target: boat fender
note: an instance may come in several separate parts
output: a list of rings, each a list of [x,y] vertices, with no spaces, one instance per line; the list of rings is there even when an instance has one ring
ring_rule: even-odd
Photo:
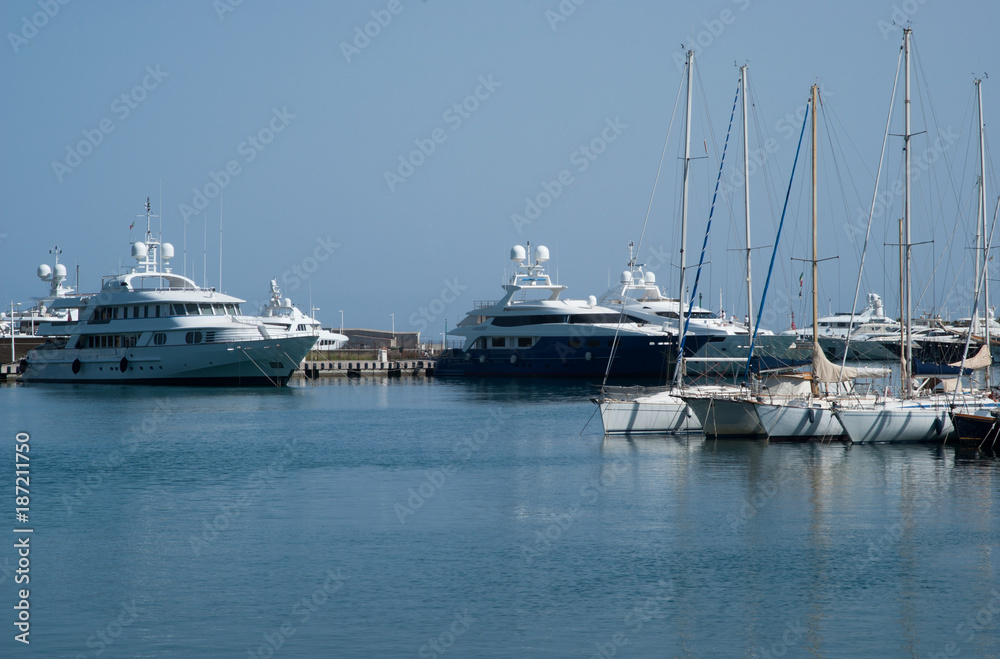
[[[120,362],[119,367],[121,372],[123,373],[127,370],[128,366],[128,362],[127,358],[123,357]]]
[[[81,363],[79,359],[78,358],[73,361],[71,368],[74,374],[78,374],[81,369]]]
[[[28,370],[29,364],[26,358],[22,358],[18,364],[17,370],[18,374],[23,374]]]
[[[517,356],[515,355],[511,355],[510,359],[510,363],[514,365],[517,361]]]
[[[470,361],[472,356],[471,355],[470,353],[466,353],[464,358],[465,358],[466,361]]]
[[[808,408],[808,416],[810,424],[811,424],[815,423],[816,417],[815,412],[816,412],[815,408]]]
[[[686,407],[685,411],[686,415],[689,419],[693,417],[693,413],[690,407]]]
[[[486,362],[486,356],[484,355],[480,355],[479,360],[480,363],[483,364]]]
[[[585,360],[587,361],[591,361],[593,357],[592,352],[589,352],[589,351],[585,353]]]
[[[936,434],[940,435],[942,431],[943,425],[942,421],[940,417],[935,417],[933,424],[933,429]]]

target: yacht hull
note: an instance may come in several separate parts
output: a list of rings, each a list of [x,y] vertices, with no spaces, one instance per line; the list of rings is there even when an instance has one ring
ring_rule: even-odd
[[[746,335],[711,335],[700,337],[698,342],[693,342],[690,333],[685,341],[685,357],[709,361],[688,361],[684,364],[688,375],[737,375],[743,373],[749,353],[750,338]],[[754,346],[754,369],[771,369],[806,364],[811,357],[811,349],[795,348],[795,337],[779,335],[763,335],[757,337]]]
[[[701,424],[683,400],[674,396],[661,394],[639,398],[631,401],[607,400],[600,402],[600,411],[605,434],[671,433],[676,432],[697,432],[701,430]]]
[[[529,348],[520,349],[500,348],[457,350],[447,353],[438,359],[435,366],[435,376],[495,377],[578,377],[603,378],[607,372],[610,378],[650,378],[662,381],[671,373],[676,347],[675,337],[623,336],[618,338],[618,346],[612,359],[611,337],[594,337],[577,340],[559,337],[543,337]],[[588,345],[591,340],[598,345]],[[611,360],[610,372],[607,366]]]
[[[753,402],[739,398],[717,397],[691,397],[685,396],[684,399],[702,425],[703,431],[708,437],[730,437],[763,436],[767,433],[760,422]]]
[[[876,340],[852,340],[849,345],[844,338],[820,337],[819,341],[825,355],[832,360],[842,360],[846,350],[847,354],[847,359],[853,361],[885,361],[898,359],[899,355],[888,348],[883,342]]]
[[[838,409],[835,413],[849,438],[855,443],[897,443],[942,442],[955,437],[954,426],[947,407],[891,406],[882,404],[872,409]]]
[[[756,403],[755,407],[758,418],[766,433],[771,440],[801,441],[831,439],[845,436],[844,428],[828,406],[800,406],[769,403]]]
[[[1000,433],[1000,422],[991,414],[961,413],[953,412],[952,417],[960,448],[987,449],[993,448]]]
[[[56,349],[39,348],[29,353],[21,379],[27,383],[57,383],[240,386],[284,386],[315,342],[315,335],[265,340],[217,343],[192,346],[153,346],[128,348]]]

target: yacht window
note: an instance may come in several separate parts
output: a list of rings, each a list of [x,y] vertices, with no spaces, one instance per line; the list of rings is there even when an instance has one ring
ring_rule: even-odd
[[[532,337],[518,337],[517,341],[518,343],[518,347],[531,347],[532,343]]]
[[[595,339],[589,339],[587,342],[588,347],[599,347],[600,345],[600,341]]]
[[[133,308],[132,306],[133,312],[132,318],[138,318],[139,316],[139,308],[138,306],[134,306]]]
[[[156,317],[160,317],[160,305],[156,305],[155,310],[155,315]]]
[[[145,304],[143,314],[144,319],[149,317],[149,306]]]
[[[194,344],[202,342],[202,334],[199,330],[194,332],[186,332],[186,343],[190,344]]]
[[[491,337],[491,347],[505,347],[505,337]]]
[[[111,309],[112,312],[111,319],[117,319],[118,317],[118,308],[116,307]]]
[[[646,324],[647,321],[634,316],[615,314],[603,314],[598,313],[594,314],[575,314],[570,316],[570,324],[594,324],[599,323],[616,324],[620,322],[629,322],[639,324]]]
[[[578,338],[574,337],[574,338],[569,339],[568,344],[570,348],[578,348],[582,345],[582,341]]]
[[[185,305],[187,315],[199,315],[198,305],[196,304],[190,303]]]
[[[542,324],[563,323],[567,322],[567,316],[560,314],[554,314],[550,315],[533,315],[511,316],[499,316],[494,318],[492,324],[499,327],[516,327],[520,326]]]
[[[166,342],[166,337],[165,333],[155,333],[153,336],[153,341],[154,345],[164,345]]]

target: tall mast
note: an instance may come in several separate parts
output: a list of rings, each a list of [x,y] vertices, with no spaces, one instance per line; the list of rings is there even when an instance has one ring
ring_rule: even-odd
[[[983,267],[987,272],[984,281],[984,292],[985,304],[984,309],[985,331],[985,339],[988,350],[992,351],[990,333],[990,326],[992,318],[992,314],[989,304],[988,270],[989,258],[986,240],[987,231],[986,214],[985,179],[984,119],[983,118],[981,88],[982,79],[976,79],[975,83],[977,91],[979,127],[980,176],[978,201],[980,222],[978,224],[977,234],[982,234],[983,252]],[[986,387],[990,386],[989,368],[986,368]],[[980,276],[977,268],[976,277]]]
[[[817,221],[817,141],[818,85],[814,84],[811,88],[811,101],[813,113],[811,122],[812,138],[811,171],[812,175],[812,295],[813,319],[813,335],[812,348],[814,356],[820,354],[820,348],[818,338],[818,290],[817,286],[818,266]],[[815,376],[811,379],[811,389],[813,397],[819,395],[818,383]]]
[[[683,356],[681,348],[681,341],[684,332],[685,300],[685,255],[688,203],[688,186],[690,159],[691,114],[692,102],[692,85],[694,58],[694,51],[688,50],[687,57],[685,135],[681,215],[680,268],[678,335],[678,351],[675,370],[675,383],[680,386],[683,376]]]
[[[900,376],[904,379],[904,395],[908,397],[912,394],[912,382],[910,377],[912,366],[911,320],[912,316],[911,257],[911,156],[909,144],[911,136],[910,127],[910,79],[909,44],[912,30],[904,27],[904,66],[905,70],[904,85],[904,181],[904,211],[903,215],[905,240],[904,249],[905,254],[904,273],[904,288],[902,292],[905,302],[903,310],[903,320],[905,348],[901,353],[904,357]]]
[[[747,107],[746,79],[748,66],[744,64],[740,69],[741,74],[742,109],[743,117],[744,186],[745,218],[746,254],[746,283],[748,306],[748,328],[754,327],[754,318],[752,284],[750,218],[749,177],[748,135],[747,128],[748,124]]]

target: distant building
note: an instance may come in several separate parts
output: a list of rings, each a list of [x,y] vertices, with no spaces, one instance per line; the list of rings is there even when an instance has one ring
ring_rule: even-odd
[[[343,348],[350,349],[374,349],[395,347],[401,349],[412,350],[417,348],[420,339],[419,332],[408,332],[368,329],[341,329],[335,327],[331,331],[341,333],[349,337],[349,343]]]

